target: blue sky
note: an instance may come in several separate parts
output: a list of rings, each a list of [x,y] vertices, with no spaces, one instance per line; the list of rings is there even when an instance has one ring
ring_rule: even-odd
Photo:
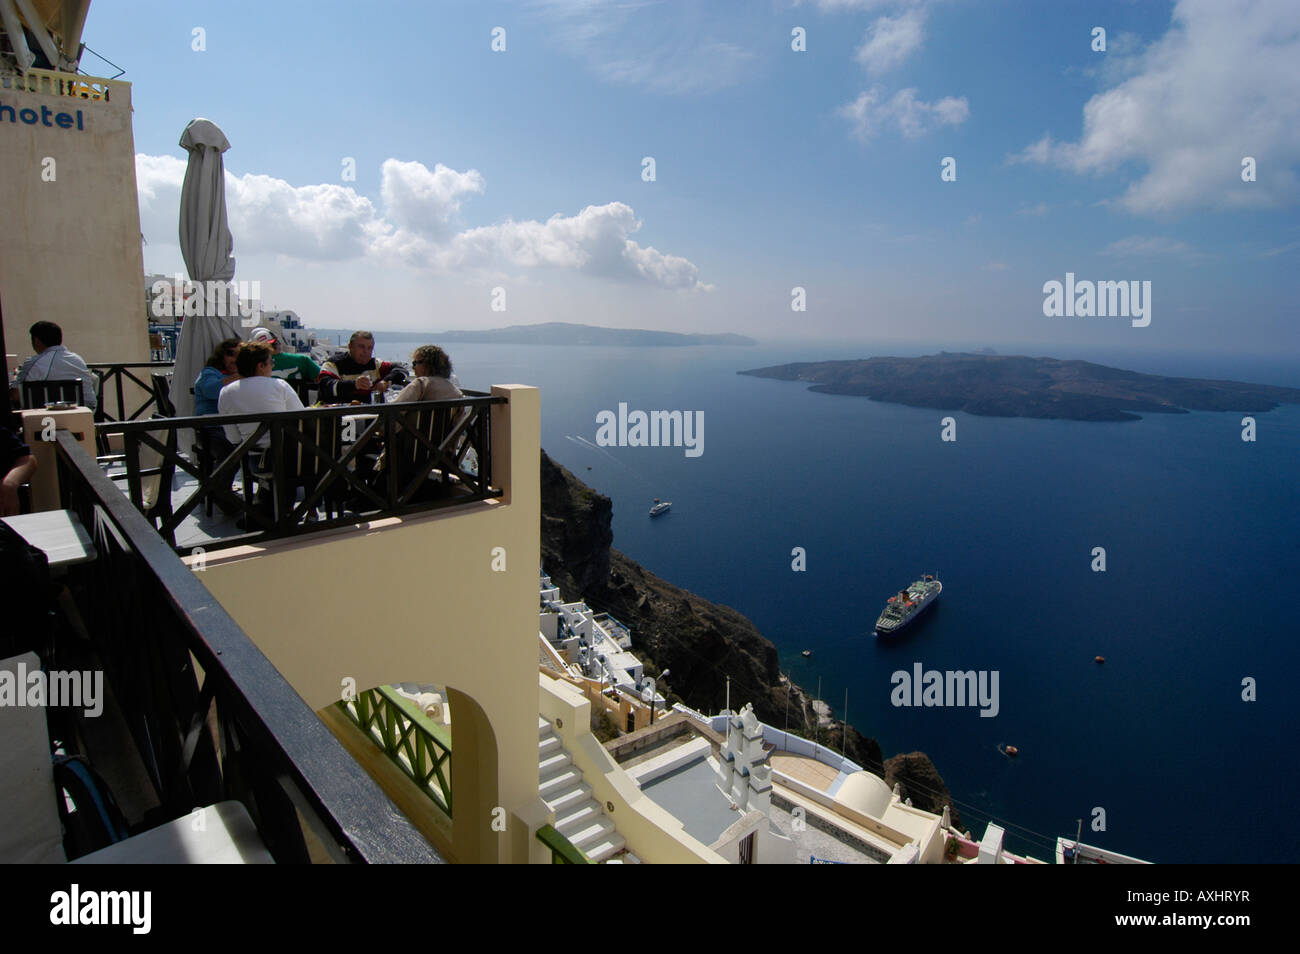
[[[182,268],[175,238],[184,124],[197,115],[217,121],[233,144],[226,157],[238,280],[259,280],[266,305],[296,309],[312,326],[434,331],[553,320],[686,331],[740,331],[763,339],[932,341],[936,347],[1009,344],[1045,353],[1076,347],[1268,353],[1299,351],[1293,290],[1299,252],[1300,6],[1291,0],[1085,3],[840,0],[728,3],[647,2],[391,3],[381,17],[345,3],[99,2],[92,6],[84,35],[91,49],[124,68],[131,83],[146,269],[170,273]],[[1042,285],[1070,271],[1080,279],[1152,281],[1152,324],[1138,329],[1122,318],[1044,318]],[[807,312],[790,311],[792,287],[807,289]],[[1256,158],[1257,181],[1241,181],[1243,156]],[[492,288],[506,288],[506,312],[490,310]],[[82,68],[106,76],[115,72],[88,53]],[[956,182],[940,181],[943,157],[956,159]],[[655,157],[655,182],[642,181],[644,156]],[[505,28],[505,51],[491,50],[493,28]],[[1106,52],[1092,50],[1096,26],[1106,29]],[[806,31],[806,52],[791,49],[796,26]],[[356,181],[342,178],[345,157],[355,159]]]

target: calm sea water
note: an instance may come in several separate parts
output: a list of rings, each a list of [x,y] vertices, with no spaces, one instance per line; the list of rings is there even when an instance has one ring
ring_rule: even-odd
[[[737,376],[738,370],[791,361],[933,352],[895,345],[879,348],[580,348],[459,345],[451,353],[465,387],[522,381],[541,387],[543,447],[614,503],[614,545],[672,583],[744,612],[778,648],[785,671],[828,701],[862,731],[879,739],[885,755],[920,750],[930,754],[977,838],[991,816],[1012,823],[1010,847],[1050,860],[1052,838],[1073,834],[1082,817],[1086,841],[1158,862],[1297,861],[1300,841],[1287,809],[1300,780],[1294,734],[1300,722],[1300,623],[1300,405],[1259,414],[1257,442],[1241,441],[1240,414],[1147,415],[1140,422],[1102,423],[984,418],[957,413],[957,442],[939,441],[939,412],[811,393],[801,384]],[[704,411],[704,453],[692,460],[679,448],[594,448],[597,412],[628,409]],[[892,672],[924,669],[997,671],[1000,712],[987,719],[975,708],[905,708],[891,705]],[[1109,361],[1136,370],[1300,386],[1300,368],[1280,360],[1177,356]],[[946,588],[929,618],[893,643],[874,640],[872,627],[886,597],[924,572],[938,571]],[[406,358],[413,343],[378,334],[378,355]],[[646,512],[655,495],[673,501],[672,513],[651,522]],[[1105,547],[1107,572],[1091,571],[1092,549]],[[806,550],[807,571],[792,571],[794,547]],[[1256,680],[1257,702],[1241,699],[1246,678]],[[1020,748],[1015,761],[998,754],[999,743]],[[1091,830],[1100,808],[1106,830]]]

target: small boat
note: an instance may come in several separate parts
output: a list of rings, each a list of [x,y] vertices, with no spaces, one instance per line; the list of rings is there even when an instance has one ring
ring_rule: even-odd
[[[1097,655],[1095,658],[1095,663],[1101,664],[1105,662],[1105,657],[1101,655]]]
[[[1004,745],[999,747],[1001,751],[1005,756],[1013,758],[1019,755],[1018,748],[1013,745]]]
[[[811,650],[806,649],[801,652],[801,655],[805,658],[809,658],[812,654]]]
[[[649,512],[649,517],[656,517],[668,511],[672,506],[671,502],[662,501],[658,498],[654,498],[653,504]]]

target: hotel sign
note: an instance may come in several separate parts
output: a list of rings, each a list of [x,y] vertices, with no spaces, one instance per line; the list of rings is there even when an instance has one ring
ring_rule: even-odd
[[[40,125],[65,129],[74,128],[84,132],[83,115],[81,109],[75,110],[75,115],[66,111],[54,112],[48,105],[42,105],[39,112],[33,108],[18,108],[0,101],[0,122],[7,121],[15,124],[19,122],[31,126]]]

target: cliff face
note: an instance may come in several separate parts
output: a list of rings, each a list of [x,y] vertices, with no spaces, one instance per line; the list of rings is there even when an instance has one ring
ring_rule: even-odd
[[[633,649],[651,675],[669,668],[668,688],[687,705],[710,714],[724,709],[727,694],[726,677],[731,678],[730,701],[734,711],[751,702],[760,719],[772,726],[788,726],[792,732],[835,748],[876,774],[885,774],[879,743],[836,720],[823,719],[818,727],[811,697],[780,672],[776,647],[762,636],[750,620],[730,607],[716,605],[659,578],[612,547],[612,502],[585,485],[544,453],[541,457],[542,553],[544,568],[568,600],[584,599],[595,610],[611,613],[632,630]]]
[[[922,752],[894,755],[885,762],[885,780],[891,787],[896,783],[901,786],[901,793],[904,798],[911,798],[914,806],[940,815],[945,804],[951,806],[951,823],[960,829],[960,816],[942,779],[929,758]]]

